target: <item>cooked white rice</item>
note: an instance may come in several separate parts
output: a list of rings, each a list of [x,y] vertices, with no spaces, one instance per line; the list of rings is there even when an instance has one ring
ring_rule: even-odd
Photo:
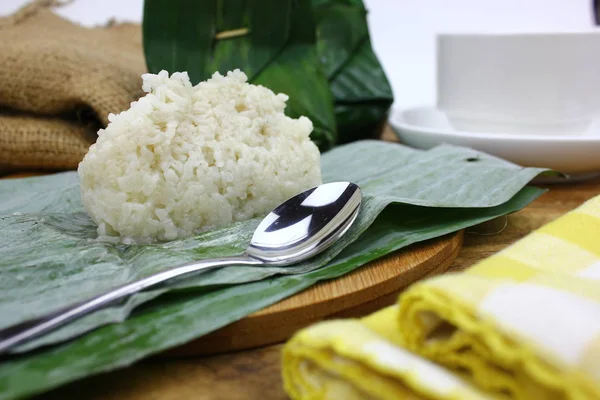
[[[170,78],[166,71],[143,75],[143,88],[148,94],[132,104],[130,109],[117,115],[110,115],[108,128],[99,131],[97,143],[92,145],[78,168],[83,203],[90,216],[97,224],[100,238],[120,236],[120,240],[150,241],[182,238],[204,229],[219,226],[265,214],[286,199],[321,182],[319,151],[308,137],[314,127],[308,118],[291,119],[283,114],[288,97],[284,94],[275,94],[265,87],[248,84],[246,75],[238,69],[223,76],[216,73],[207,81],[192,87],[187,73],[173,73]]]

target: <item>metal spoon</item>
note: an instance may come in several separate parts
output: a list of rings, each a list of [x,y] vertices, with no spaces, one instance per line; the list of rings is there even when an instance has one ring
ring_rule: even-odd
[[[236,265],[259,266],[259,265],[284,266],[300,262],[321,253],[346,233],[357,217],[362,199],[361,191],[357,185],[347,182],[335,182],[321,185],[293,197],[276,208],[264,218],[255,231],[248,248],[243,255],[188,263],[125,285],[84,302],[44,317],[22,323],[0,330],[0,355],[10,349],[56,329],[71,321],[144,290],[154,287],[171,279],[206,271],[225,266]]]

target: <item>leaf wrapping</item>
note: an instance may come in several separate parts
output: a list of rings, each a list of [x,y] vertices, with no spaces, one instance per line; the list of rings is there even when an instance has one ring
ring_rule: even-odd
[[[365,9],[361,1],[275,0],[210,0],[199,2],[168,2],[164,0],[145,0],[143,21],[144,49],[148,70],[156,74],[164,68],[170,72],[187,71],[193,84],[209,78],[216,70],[223,74],[238,67],[247,74],[251,83],[263,85],[276,92],[285,93],[289,96],[287,114],[292,117],[306,116],[315,124],[311,137],[323,152],[338,144],[376,136],[393,100],[390,85],[370,45]],[[247,33],[224,39],[217,39],[219,34],[247,28]]]

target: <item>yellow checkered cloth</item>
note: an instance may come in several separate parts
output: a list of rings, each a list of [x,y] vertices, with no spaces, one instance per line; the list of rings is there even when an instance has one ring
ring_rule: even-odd
[[[415,284],[401,296],[397,305],[382,310],[361,320],[341,320],[319,323],[297,333],[286,345],[283,352],[283,374],[285,389],[293,399],[543,399],[600,399],[600,195],[497,254],[461,273],[444,275]]]

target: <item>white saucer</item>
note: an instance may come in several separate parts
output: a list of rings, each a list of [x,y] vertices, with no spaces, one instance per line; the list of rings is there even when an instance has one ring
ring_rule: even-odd
[[[393,110],[389,119],[389,123],[401,142],[415,148],[428,149],[442,143],[464,146],[488,153],[523,166],[546,167],[567,175],[570,180],[585,179],[600,173],[600,130],[592,134],[563,136],[532,134],[508,134],[455,131],[450,124],[445,114],[434,107],[417,107],[403,110]]]

